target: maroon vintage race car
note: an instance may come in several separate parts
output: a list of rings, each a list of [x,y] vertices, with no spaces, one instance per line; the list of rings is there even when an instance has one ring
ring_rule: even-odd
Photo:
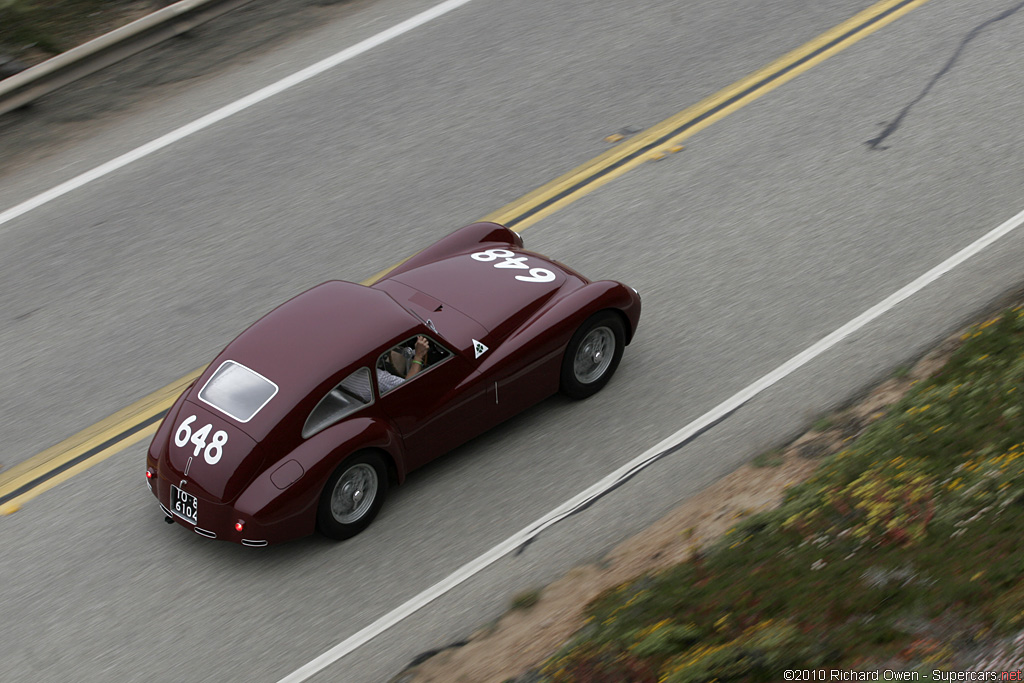
[[[169,523],[175,521],[203,536],[258,547],[319,531],[335,540],[351,537],[366,528],[380,510],[390,486],[401,483],[408,473],[558,391],[577,399],[588,397],[608,383],[637,327],[642,304],[636,290],[614,281],[590,281],[561,264],[522,248],[521,236],[495,223],[476,223],[455,232],[405,262],[370,287],[341,281],[326,282],[279,306],[236,338],[170,408],[148,451],[146,477]]]

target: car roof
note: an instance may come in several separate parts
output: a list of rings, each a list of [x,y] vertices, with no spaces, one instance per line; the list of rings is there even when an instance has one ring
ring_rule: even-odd
[[[278,392],[243,428],[254,438],[259,439],[289,414],[292,409],[328,380],[369,362],[385,345],[410,335],[421,325],[420,321],[385,292],[349,282],[330,281],[308,290],[274,309],[233,340],[203,374],[195,386],[196,393],[223,362],[233,359],[279,386]]]

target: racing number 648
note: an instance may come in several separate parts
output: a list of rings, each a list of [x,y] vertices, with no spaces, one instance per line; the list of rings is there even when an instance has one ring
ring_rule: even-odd
[[[197,457],[202,450],[205,459],[208,464],[213,465],[219,462],[223,454],[223,448],[229,439],[226,432],[222,430],[216,431],[209,443],[205,440],[212,429],[212,424],[207,424],[192,433],[191,424],[197,420],[197,415],[191,415],[182,422],[175,433],[175,444],[179,447],[184,447],[190,442],[196,445],[192,455]]]
[[[485,251],[471,254],[472,259],[483,262],[490,262],[503,257],[503,262],[494,263],[494,268],[507,269],[528,269],[530,275],[516,275],[514,279],[525,282],[552,282],[555,278],[555,274],[547,269],[527,266],[528,256],[517,256],[512,250],[493,248]]]

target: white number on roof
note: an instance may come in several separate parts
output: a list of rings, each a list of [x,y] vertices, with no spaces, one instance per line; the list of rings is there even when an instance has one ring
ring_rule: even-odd
[[[542,268],[531,268],[527,263],[529,259],[525,256],[516,256],[514,252],[506,249],[495,248],[471,254],[472,259],[483,262],[491,262],[501,258],[505,260],[494,263],[493,267],[501,269],[529,269],[529,275],[516,275],[515,279],[525,282],[536,282],[541,283],[554,281],[556,277],[555,273],[550,270]]]
[[[210,442],[206,443],[206,438],[212,429],[212,424],[205,425],[193,433],[190,425],[197,420],[197,415],[192,415],[181,422],[175,433],[174,441],[177,446],[183,448],[190,442],[196,445],[192,455],[197,457],[202,450],[206,462],[211,465],[217,464],[223,455],[223,448],[229,439],[225,431],[219,430],[214,433]]]

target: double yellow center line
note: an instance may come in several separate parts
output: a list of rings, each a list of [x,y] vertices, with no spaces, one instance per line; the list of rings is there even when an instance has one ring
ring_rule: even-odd
[[[603,154],[482,219],[501,223],[519,231],[562,208],[602,185],[649,160],[662,157],[687,138],[788,81],[926,2],[928,0],[885,0],[870,7],[768,65],[713,95],[640,133]]]
[[[499,222],[519,232],[645,162],[675,149],[685,139],[786,82],[926,2],[928,0],[883,0],[747,77],[612,148],[608,151],[480,220]],[[20,509],[21,504],[112,455],[152,435],[174,400],[203,372],[204,366],[87,429],[33,457],[0,473],[0,516]],[[388,271],[383,271],[363,283],[370,284]]]

